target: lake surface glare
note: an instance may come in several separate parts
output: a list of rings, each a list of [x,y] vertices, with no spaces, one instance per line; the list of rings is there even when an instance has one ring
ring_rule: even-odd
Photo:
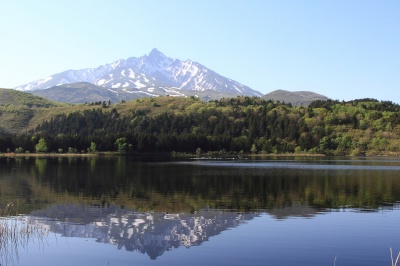
[[[12,202],[14,211],[0,219],[0,227],[3,233],[0,237],[0,265],[338,265],[391,265],[390,248],[397,254],[400,250],[400,158],[364,158],[327,158],[323,157],[295,158],[278,157],[237,160],[144,160],[136,157],[110,157],[0,158],[0,207]],[[3,228],[10,228],[19,235],[13,238]]]

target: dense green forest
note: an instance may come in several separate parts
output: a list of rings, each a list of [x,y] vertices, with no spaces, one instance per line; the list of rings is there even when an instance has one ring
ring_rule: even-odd
[[[83,105],[59,106],[33,106],[35,110],[31,120],[38,121],[34,124],[30,123],[16,134],[0,129],[0,152],[8,151],[20,153],[33,152],[75,153],[90,152],[117,151],[121,153],[148,152],[178,152],[220,155],[228,153],[253,154],[302,153],[336,155],[398,155],[400,151],[400,105],[387,101],[380,102],[374,99],[363,99],[347,102],[331,101],[314,101],[307,107],[293,107],[289,104],[264,100],[256,97],[240,97],[223,99],[216,101],[204,102],[194,97],[187,98],[177,97],[161,97],[157,98],[146,98],[113,104],[108,102],[88,103]],[[0,111],[0,118],[7,113],[3,107]]]

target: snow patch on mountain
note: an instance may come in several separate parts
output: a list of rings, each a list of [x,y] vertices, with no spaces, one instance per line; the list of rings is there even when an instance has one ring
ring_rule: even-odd
[[[135,74],[132,69],[127,70],[129,71],[129,78],[135,79],[133,78],[135,78]]]
[[[121,83],[117,83],[117,84],[110,86],[113,88],[119,88],[121,85]]]
[[[136,86],[134,87],[141,88],[146,87],[146,85],[141,83],[140,81],[135,81],[133,84]]]
[[[110,91],[114,93],[118,94],[118,92],[114,90],[110,89],[107,90]]]

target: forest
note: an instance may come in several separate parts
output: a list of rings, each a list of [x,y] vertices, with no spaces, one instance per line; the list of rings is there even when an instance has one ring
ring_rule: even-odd
[[[37,113],[46,118],[28,127],[24,127],[18,132],[8,132],[0,128],[0,152],[29,153],[82,153],[117,152],[122,154],[137,153],[182,153],[219,156],[227,154],[305,154],[346,155],[358,156],[363,155],[398,155],[400,151],[400,105],[389,101],[380,101],[373,99],[360,99],[346,102],[333,100],[312,102],[309,106],[296,106],[255,97],[237,97],[205,102],[193,97],[187,98],[166,96],[154,98],[143,98],[127,102],[75,105],[69,107],[45,106],[30,106]],[[7,110],[3,108],[0,112],[0,116]],[[34,119],[35,115],[31,114],[30,119]]]

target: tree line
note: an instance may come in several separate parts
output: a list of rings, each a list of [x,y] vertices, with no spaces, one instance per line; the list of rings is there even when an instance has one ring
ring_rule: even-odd
[[[98,108],[55,115],[49,120],[39,125],[33,130],[20,134],[0,134],[0,151],[31,152],[80,152],[117,151],[121,153],[142,152],[228,153],[249,153],[258,154],[281,153],[320,153],[330,155],[352,155],[397,154],[400,150],[400,106],[392,102],[372,99],[361,99],[347,102],[333,101],[315,101],[307,107],[294,107],[289,104],[253,97],[239,97],[203,102],[193,97],[185,99],[183,106],[179,106],[172,96],[137,100],[134,108],[122,109],[124,103],[114,104],[106,108]]]

